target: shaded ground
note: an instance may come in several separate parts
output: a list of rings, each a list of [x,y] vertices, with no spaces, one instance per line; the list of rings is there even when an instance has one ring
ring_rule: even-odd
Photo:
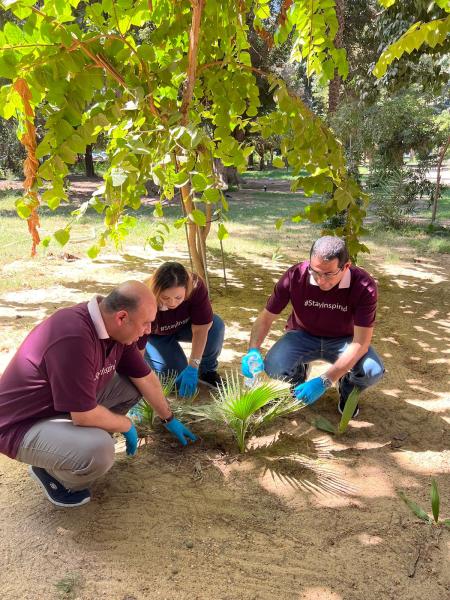
[[[436,478],[441,494],[442,516],[450,519],[450,403],[448,379],[450,356],[448,257],[417,257],[401,247],[397,264],[384,263],[375,251],[366,264],[379,281],[380,299],[375,344],[385,361],[388,373],[380,385],[364,394],[361,415],[339,439],[315,430],[311,425],[318,413],[337,423],[336,393],[333,389],[312,408],[281,420],[252,443],[253,449],[242,458],[236,455],[232,440],[222,431],[198,425],[201,442],[183,451],[159,429],[133,460],[126,457],[118,444],[116,466],[93,490],[94,501],[78,510],[58,510],[49,504],[28,477],[25,466],[0,456],[0,516],[2,527],[0,586],[3,600],[26,600],[62,598],[129,600],[135,599],[306,600],[442,600],[450,598],[450,530],[431,528],[416,519],[395,493],[400,490],[429,510],[428,492],[431,476]],[[153,269],[156,255],[129,246],[126,255],[106,255],[93,263],[83,258],[71,263],[57,256],[36,259],[36,267],[54,275],[55,284],[49,289],[12,290],[0,297],[2,336],[0,372],[27,330],[60,305],[68,305],[108,291],[117,282],[130,277],[141,277]],[[211,255],[213,308],[228,324],[221,369],[237,367],[247,342],[250,324],[288,263],[273,262],[257,255],[227,258],[228,294],[223,287],[218,256]],[[266,348],[282,333],[283,321],[277,320]],[[157,254],[157,262],[166,258],[189,259],[185,254]],[[2,277],[10,278],[12,271],[5,266]]]

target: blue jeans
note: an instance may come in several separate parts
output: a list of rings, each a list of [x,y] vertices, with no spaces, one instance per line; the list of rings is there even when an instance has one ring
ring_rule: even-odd
[[[266,355],[265,362],[265,371],[270,377],[290,380],[294,386],[306,380],[308,370],[307,366],[310,362],[320,359],[333,364],[342,354],[351,342],[353,337],[336,338],[318,337],[309,334],[302,330],[296,330],[285,333],[281,339],[276,342]],[[371,346],[368,351],[340,381],[339,390],[341,398],[346,399],[354,387],[364,390],[378,382],[383,376],[385,370],[382,360]]]
[[[179,373],[187,366],[188,361],[186,356],[178,341],[192,341],[192,332],[191,323],[189,322],[171,335],[157,335],[153,334],[149,335],[145,351],[145,358],[153,370],[159,373],[166,373],[170,371],[175,371]],[[217,359],[221,352],[223,344],[225,327],[222,319],[218,316],[214,314],[211,328],[209,330],[206,344],[199,368],[199,373],[203,374],[210,371],[216,371],[218,366],[218,361]]]

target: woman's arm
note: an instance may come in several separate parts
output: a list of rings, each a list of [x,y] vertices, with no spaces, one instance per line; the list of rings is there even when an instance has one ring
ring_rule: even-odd
[[[191,325],[192,331],[192,347],[189,362],[190,365],[198,368],[201,359],[206,345],[207,340],[208,332],[212,325],[212,322],[205,325]]]

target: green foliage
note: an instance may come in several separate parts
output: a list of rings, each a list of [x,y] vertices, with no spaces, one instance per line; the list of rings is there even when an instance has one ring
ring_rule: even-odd
[[[323,82],[332,80],[336,72],[345,79],[348,74],[348,67],[345,49],[334,47],[334,41],[338,28],[334,0],[305,0],[294,2],[284,26],[279,28],[275,35],[275,40],[285,39],[294,24],[297,33],[291,52],[291,61],[306,62],[306,77],[310,77],[314,74],[320,77]]]
[[[434,19],[428,22],[415,21],[406,32],[384,50],[378,60],[373,70],[373,73],[378,79],[384,76],[388,68],[394,61],[399,59],[406,53],[410,54],[425,45],[432,49],[438,45],[442,45],[448,39],[450,32],[450,15],[439,19]],[[436,0],[436,4],[446,13],[450,13],[450,3],[446,0]],[[396,0],[380,0],[380,3],[386,8],[392,7]]]
[[[138,433],[145,437],[154,427],[154,425],[157,415],[152,406],[143,399],[129,411],[128,415],[138,428]],[[175,385],[175,381],[177,377],[177,373],[171,371],[164,374],[158,374],[164,396],[167,398],[176,390]]]
[[[0,75],[9,81],[0,90],[0,117],[19,119],[18,135],[24,133],[28,117],[13,84],[22,77],[32,91],[31,106],[42,114],[43,124],[36,152],[40,162],[36,186],[49,188],[41,200],[55,210],[66,197],[62,182],[79,155],[101,138],[105,143],[109,159],[102,189],[88,205],[104,215],[104,228],[88,254],[93,257],[99,253],[109,237],[118,245],[134,224],[129,213],[138,209],[148,180],[159,187],[161,203],[155,218],[162,218],[165,200],[170,201],[181,188],[189,222],[202,230],[209,225],[208,206],[226,207],[213,161],[244,171],[253,148],[240,140],[239,132],[250,132],[265,139],[279,134],[283,156],[294,168],[297,187],[302,186],[308,194],[337,189],[335,196],[325,203],[313,206],[298,217],[320,223],[345,204],[348,220],[336,233],[346,236],[353,255],[363,248],[358,241],[366,199],[354,181],[347,176],[341,147],[329,129],[307,109],[305,103],[289,94],[283,82],[259,71],[257,77],[265,77],[278,107],[267,119],[257,117],[261,106],[260,91],[251,61],[249,36],[243,23],[254,14],[256,26],[263,30],[267,19],[277,17],[280,8],[266,0],[236,3],[230,0],[204,2],[195,66],[188,63],[193,4],[187,0],[177,2],[134,0],[116,4],[100,1],[78,6],[78,2],[61,3],[45,0],[37,8],[27,0],[3,0],[2,4],[21,24],[8,22],[0,33]],[[275,45],[282,45],[289,35],[293,42],[293,59],[306,61],[308,71],[326,79],[332,78],[336,69],[344,78],[347,70],[345,52],[334,47],[336,20],[333,0],[296,0],[275,32]],[[171,230],[161,226],[148,240],[153,247],[160,250]],[[192,97],[185,98],[188,72],[191,76]],[[308,170],[308,178],[300,178],[301,168]]]
[[[438,526],[442,525],[450,529],[450,519],[439,520],[440,510],[440,498],[438,488],[436,481],[432,479],[430,492],[430,496],[433,519],[431,517],[425,510],[416,503],[408,498],[402,491],[398,492],[400,497],[417,517],[429,524],[433,524],[433,520],[435,525]]]
[[[337,428],[327,419],[321,416],[317,417],[314,421],[314,426],[318,429],[330,433],[338,435],[342,435],[347,429],[356,407],[358,404],[361,392],[358,388],[354,387],[347,399],[340,421]]]
[[[347,399],[344,408],[338,427],[338,433],[343,434],[346,430],[356,408],[358,404],[359,398],[361,391],[359,388],[354,387]]]
[[[439,520],[440,506],[440,500],[439,493],[436,481],[433,479],[432,481],[430,495],[432,508],[433,518],[437,524]]]
[[[304,406],[291,397],[289,387],[279,382],[273,382],[263,383],[249,389],[244,387],[237,373],[227,374],[223,385],[214,395],[212,403],[198,406],[191,406],[186,409],[186,413],[192,416],[211,421],[219,424],[223,423],[231,429],[236,439],[240,453],[246,452],[246,439],[262,426],[268,424],[276,418],[299,410]]]
[[[376,172],[370,177],[370,183],[374,205],[373,209],[383,226],[389,227],[397,229],[404,225],[407,217],[414,213],[417,209],[417,201],[420,196],[425,193],[431,193],[432,185],[428,180],[422,179],[414,170],[406,169],[391,170],[393,171]]]
[[[82,580],[80,574],[76,573],[70,573],[56,583],[55,582],[55,586],[58,596],[62,600],[71,600],[75,599],[80,591],[80,587]]]

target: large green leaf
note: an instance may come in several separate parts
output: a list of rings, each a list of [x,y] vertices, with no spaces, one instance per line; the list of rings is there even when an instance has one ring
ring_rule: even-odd
[[[440,500],[439,493],[436,481],[433,479],[432,481],[430,493],[432,510],[433,516],[436,523],[438,523],[439,519],[440,507]]]
[[[408,498],[403,491],[398,492],[401,499],[404,501],[414,514],[422,520],[428,523],[432,523],[432,520],[428,514],[416,503]]]
[[[358,388],[354,387],[347,399],[345,405],[338,428],[338,432],[341,434],[345,432],[356,408],[358,404],[360,392]]]

